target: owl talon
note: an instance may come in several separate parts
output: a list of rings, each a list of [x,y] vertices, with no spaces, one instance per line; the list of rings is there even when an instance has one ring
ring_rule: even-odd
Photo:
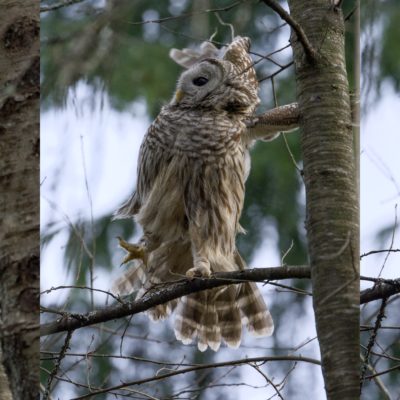
[[[186,276],[190,279],[193,279],[197,277],[204,278],[209,278],[211,275],[211,271],[208,267],[204,266],[198,266],[190,269],[186,272]]]
[[[146,247],[144,245],[136,244],[129,243],[120,237],[117,237],[117,238],[119,242],[119,246],[128,252],[128,253],[123,260],[121,264],[121,266],[127,263],[132,260],[139,259],[141,259],[146,266],[147,264],[147,260],[148,256]]]

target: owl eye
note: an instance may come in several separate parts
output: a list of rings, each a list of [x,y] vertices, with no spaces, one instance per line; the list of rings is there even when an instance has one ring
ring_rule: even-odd
[[[192,83],[197,86],[201,86],[205,85],[208,81],[208,79],[204,77],[196,77],[198,78],[193,79]]]

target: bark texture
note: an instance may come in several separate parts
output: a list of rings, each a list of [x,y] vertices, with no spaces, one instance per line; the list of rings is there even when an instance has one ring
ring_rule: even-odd
[[[313,61],[306,55],[302,43],[292,33],[292,44],[294,53],[299,109],[301,117],[302,146],[307,205],[307,218],[306,222],[313,289],[313,302],[326,390],[328,399],[353,400],[359,397],[359,262],[359,229],[358,206],[354,161],[351,113],[344,49],[344,20],[340,9],[335,9],[328,0],[289,0],[291,15],[303,29],[310,43],[316,51],[317,56]]]
[[[39,350],[39,309],[38,304],[39,282],[39,69],[39,3],[35,0],[21,0],[0,2],[0,192],[0,339],[2,363],[7,376],[13,399],[33,399],[38,397],[39,374],[38,370]]]

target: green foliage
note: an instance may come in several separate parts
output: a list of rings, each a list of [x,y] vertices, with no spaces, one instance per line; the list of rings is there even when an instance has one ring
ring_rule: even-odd
[[[400,52],[398,44],[398,40],[400,33],[399,21],[400,13],[397,0],[389,0],[382,2],[377,2],[374,0],[363,0],[361,10],[361,25],[364,37],[364,45],[362,49],[362,71],[365,95],[363,101],[365,104],[370,105],[371,99],[376,102],[379,98],[380,91],[383,81],[389,82],[398,93],[400,90]]]
[[[111,256],[117,247],[117,237],[130,238],[135,232],[135,225],[130,220],[112,220],[111,216],[107,215],[94,221],[93,226],[90,221],[80,221],[79,226],[70,229],[69,236],[65,250],[65,256],[67,268],[76,274],[78,270],[82,268],[84,272],[93,261],[94,257],[96,261],[96,269],[103,268],[107,270],[111,270],[116,267],[113,264]],[[78,284],[82,285],[86,285],[87,276],[84,274],[80,274]],[[84,247],[83,243],[88,245]]]
[[[108,10],[79,12],[80,7],[70,7],[46,14],[42,21],[41,33],[43,40],[41,64],[42,80],[42,103],[44,108],[64,106],[68,90],[76,85],[79,80],[83,80],[95,89],[105,91],[116,109],[122,110],[136,100],[145,98],[149,113],[154,118],[163,103],[171,97],[180,68],[167,56],[171,47],[183,48],[197,45],[217,30],[214,41],[225,43],[230,41],[230,31],[228,27],[220,25],[214,13],[195,12],[202,9],[200,1],[183,2],[182,14],[194,13],[193,16],[169,19],[161,23],[140,23],[169,16],[171,11],[180,12],[176,1],[143,1],[123,1],[116,3]],[[265,33],[265,20],[272,27],[278,25],[278,18],[264,6],[250,1],[228,10],[220,12],[221,18],[228,21],[234,21],[235,34],[248,35],[253,39],[255,47],[261,43],[263,48],[272,43],[278,32],[269,35]],[[210,8],[222,9],[233,4],[231,0],[210,2]],[[263,15],[262,19],[256,15]]]
[[[385,17],[385,23],[382,38],[382,49],[380,57],[381,71],[382,78],[388,78],[393,85],[396,91],[400,91],[400,49],[398,45],[400,34],[400,26],[399,22],[400,16],[400,11],[398,5],[391,3],[391,5],[387,7],[387,13]]]
[[[246,258],[249,259],[253,251],[261,242],[263,238],[263,226],[268,223],[267,218],[272,218],[279,235],[278,248],[283,255],[290,247],[293,240],[293,248],[286,259],[286,263],[302,263],[306,259],[304,243],[299,227],[301,219],[301,210],[304,205],[299,204],[299,193],[301,182],[289,153],[282,137],[270,143],[258,143],[252,152],[252,172],[246,184],[246,195],[244,211],[242,216],[241,223],[247,231],[247,235],[240,237],[239,245]],[[293,133],[288,135],[288,142],[295,158],[299,158],[298,134]],[[269,266],[267,261],[265,266]]]

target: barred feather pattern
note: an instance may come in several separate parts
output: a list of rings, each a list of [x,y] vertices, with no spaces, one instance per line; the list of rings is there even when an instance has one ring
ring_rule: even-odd
[[[148,254],[147,263],[137,262],[125,277],[116,282],[114,291],[121,293],[132,291],[137,286],[139,297],[151,288],[184,276],[209,276],[215,272],[225,272],[243,269],[245,265],[236,248],[235,237],[241,230],[239,222],[244,200],[244,185],[248,172],[248,146],[245,137],[245,118],[253,114],[259,102],[257,80],[249,53],[250,39],[238,37],[227,48],[222,59],[208,58],[196,63],[181,75],[174,98],[162,110],[150,127],[141,146],[138,164],[137,190],[117,212],[117,217],[133,217],[143,228]],[[198,347],[202,352],[209,347],[215,351],[219,350],[222,340],[230,347],[238,347],[241,341],[243,322],[255,336],[272,335],[273,325],[272,318],[256,285],[252,283],[245,283],[192,294],[152,309],[148,313],[153,320],[164,319],[175,309],[175,336],[185,344],[197,339]]]

